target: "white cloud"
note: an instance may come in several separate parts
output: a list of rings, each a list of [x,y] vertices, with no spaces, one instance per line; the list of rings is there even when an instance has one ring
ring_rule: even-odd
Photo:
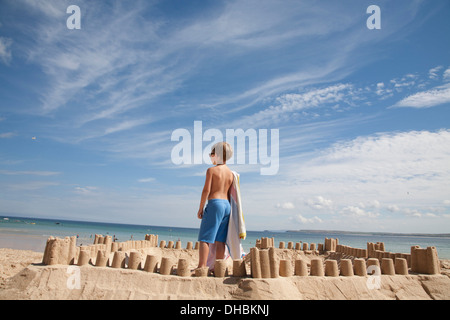
[[[367,211],[361,208],[354,206],[348,206],[343,208],[340,212],[343,216],[358,218],[364,217],[375,218],[379,216],[381,214],[368,211]]]
[[[418,79],[418,75],[412,74],[407,74],[401,78],[397,78],[390,80],[390,83],[393,84],[397,92],[401,92],[404,88],[408,88],[413,87],[416,83]]]
[[[377,89],[376,91],[377,95],[383,95],[385,86],[386,85],[382,82],[378,83],[377,84]]]
[[[81,195],[95,195],[97,190],[98,190],[98,187],[91,186],[87,186],[83,187],[78,186],[74,188],[74,192]]]
[[[450,68],[448,68],[448,69],[444,71],[443,75],[443,79],[446,81],[449,81],[450,79]]]
[[[288,209],[290,210],[295,208],[294,204],[291,202],[286,202],[282,203],[277,203],[276,208]]]
[[[308,199],[306,202],[306,204],[310,207],[314,209],[320,209],[318,210],[325,209],[331,209],[333,204],[332,200],[327,199],[321,196],[318,196],[313,199]]]
[[[15,136],[17,134],[13,132],[6,132],[4,133],[0,133],[0,139],[5,138],[11,138]]]
[[[106,134],[110,134],[122,131],[131,129],[135,127],[143,125],[148,123],[152,121],[148,119],[135,119],[137,120],[132,120],[124,121],[112,127],[106,129],[104,133]]]
[[[374,217],[386,211],[393,213],[403,213],[404,208],[417,209],[419,214],[425,206],[431,207],[436,206],[436,199],[446,199],[449,192],[446,186],[450,180],[450,148],[450,130],[442,130],[437,132],[421,131],[415,131],[399,133],[385,133],[372,136],[362,137],[352,140],[335,144],[309,160],[292,157],[289,162],[284,161],[286,167],[280,167],[280,178],[290,182],[290,190],[282,189],[275,191],[286,196],[301,194],[307,199],[312,199],[319,193],[328,199],[333,199],[331,211],[349,215]],[[305,205],[309,207],[320,206],[320,202],[316,197],[315,201],[306,200]]]
[[[138,179],[138,182],[143,183],[153,182],[157,179],[151,177],[150,178],[146,178]]]
[[[12,59],[12,54],[11,50],[12,40],[8,38],[0,37],[0,59],[4,64],[9,65]]]
[[[307,218],[300,214],[298,214],[294,216],[294,220],[297,222],[304,224],[309,224],[320,223],[324,222],[319,217],[315,216],[311,218]]]
[[[410,217],[419,218],[423,217],[423,215],[420,211],[416,209],[411,209],[407,208],[402,210],[402,213]]]
[[[297,94],[297,93],[284,94],[276,99],[276,103],[267,108],[249,116],[245,117],[240,121],[243,123],[256,123],[259,125],[276,122],[284,121],[292,117],[293,113],[303,112],[304,115],[306,110],[318,108],[333,107],[338,103],[351,104],[351,100],[354,96],[353,87],[351,84],[337,84],[323,88],[310,90],[304,93]]]
[[[404,107],[423,108],[427,108],[436,106],[448,103],[450,103],[450,85],[448,84],[446,85],[440,86],[430,90],[422,92],[417,93],[409,96],[396,103],[393,107]]]
[[[429,74],[428,74],[430,79],[434,79],[432,80],[438,79],[439,76],[438,73],[441,69],[442,71],[443,66],[438,66],[429,70]]]

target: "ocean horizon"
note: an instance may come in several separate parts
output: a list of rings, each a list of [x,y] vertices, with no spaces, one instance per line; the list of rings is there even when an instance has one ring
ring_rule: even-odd
[[[77,236],[77,245],[88,245],[93,243],[96,234],[109,235],[120,242],[130,240],[143,240],[146,234],[158,234],[159,240],[174,241],[181,240],[183,249],[189,240],[196,243],[199,229],[167,226],[144,225],[81,221],[50,218],[40,218],[9,216],[2,215],[0,219],[0,248],[6,248],[28,250],[43,252],[48,237],[52,236],[56,237]],[[357,248],[366,248],[368,242],[384,242],[387,251],[399,253],[410,253],[411,246],[418,245],[423,248],[431,246],[436,247],[440,259],[450,259],[450,234],[395,233],[387,232],[364,232],[329,230],[275,230],[253,231],[248,230],[246,239],[241,242],[246,254],[256,244],[256,240],[263,237],[274,238],[276,248],[280,241],[312,243],[324,243],[325,238],[338,238],[340,244],[351,246]]]

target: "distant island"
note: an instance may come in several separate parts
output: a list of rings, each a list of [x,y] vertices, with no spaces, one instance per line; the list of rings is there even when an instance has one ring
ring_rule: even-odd
[[[371,235],[394,236],[409,236],[430,237],[450,237],[450,233],[433,234],[425,233],[404,233],[382,232],[368,232],[352,231],[330,230],[286,230],[285,233],[304,233],[323,234],[327,234],[327,233],[331,234],[354,235]]]

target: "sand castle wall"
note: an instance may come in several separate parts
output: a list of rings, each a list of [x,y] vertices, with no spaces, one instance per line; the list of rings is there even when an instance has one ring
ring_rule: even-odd
[[[368,260],[376,259],[378,261],[377,265],[380,269],[382,274],[398,274],[403,275],[408,274],[410,269],[411,273],[430,274],[440,274],[440,266],[437,251],[435,247],[429,247],[423,250],[418,246],[411,247],[411,253],[395,253],[386,251],[384,242],[367,242],[367,248],[363,249],[339,244],[339,239],[326,238],[323,244],[319,244],[300,242],[288,242],[287,247],[284,241],[279,243],[279,249],[284,249],[300,251],[306,254],[314,255],[321,254],[328,254],[328,259],[338,261],[338,265],[342,259],[348,260],[352,263],[357,259],[361,259],[361,261],[357,261],[356,266],[352,266],[352,272],[346,260],[344,270],[339,273],[346,275],[352,273],[358,275],[366,275],[366,271],[360,271],[362,261],[364,261],[364,266]],[[256,247],[260,250],[274,247],[274,238],[262,238],[256,240]],[[296,260],[289,263],[292,266],[299,266],[300,269],[304,269],[303,263]],[[313,275],[322,273],[320,269],[317,265],[317,261],[314,261]],[[250,259],[251,263],[256,263],[256,267],[252,266],[251,270],[261,268],[258,259]],[[287,261],[281,261],[278,267],[280,269],[286,269]],[[305,274],[304,270],[299,270],[294,269],[294,274]],[[329,270],[335,266],[329,263]],[[330,272],[328,274],[336,274],[336,271]],[[323,267],[326,268],[326,262],[323,262]],[[311,267],[312,261],[307,265]],[[257,277],[260,277],[257,271]],[[257,254],[261,255],[261,251]],[[251,250],[250,255],[253,255]]]
[[[105,236],[96,234],[94,238],[94,244],[76,247],[76,236],[71,237],[59,238],[51,237],[47,240],[42,263],[48,265],[64,264],[65,265],[78,264],[78,260],[82,251],[83,258],[87,257],[93,261],[95,261],[98,257],[100,251],[103,256],[108,258],[118,251],[125,252],[148,248],[158,247],[158,235],[149,234],[145,235],[145,240],[132,240],[121,242],[113,242],[111,236]],[[199,248],[197,243],[194,249],[192,242],[188,242],[185,250],[194,250]],[[160,248],[175,248],[172,241],[172,244],[165,246],[166,241],[161,241]],[[176,248],[181,250],[181,241],[177,241]]]
[[[432,274],[440,274],[440,268],[436,247],[430,247],[423,249],[418,246],[412,246],[410,254],[403,254],[387,252],[383,243],[367,243],[367,249],[354,248],[340,244],[338,239],[331,239],[325,238],[324,244],[318,244],[298,242],[294,246],[293,242],[289,242],[286,249],[285,242],[280,242],[278,249],[274,247],[274,238],[261,238],[256,241],[256,246],[252,248],[245,258],[231,261],[232,265],[224,260],[216,260],[216,277],[234,276],[238,277],[267,278],[272,278],[298,276],[324,276],[328,277],[349,276],[368,276],[367,267],[374,265],[379,268],[381,274],[392,275],[405,275],[409,273]],[[99,267],[124,268],[168,275],[191,276],[186,258],[180,257],[164,257],[147,254],[145,248],[158,248],[158,235],[146,235],[144,240],[133,240],[122,242],[113,242],[111,236],[95,235],[94,244],[86,246],[76,247],[76,237],[67,237],[63,239],[51,237],[47,240],[43,258],[43,264],[50,265],[60,264],[67,265],[76,264],[81,266],[90,264]],[[159,250],[190,251],[198,249],[198,242],[194,247],[192,242],[187,242],[186,249],[182,249],[181,240],[167,242],[163,240],[159,244]],[[195,271],[196,276],[208,276],[208,268]]]

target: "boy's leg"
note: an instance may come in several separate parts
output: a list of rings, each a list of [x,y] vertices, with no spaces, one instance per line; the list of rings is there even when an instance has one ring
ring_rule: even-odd
[[[206,267],[209,251],[209,244],[206,242],[200,241],[199,250],[199,262],[198,267]]]
[[[215,242],[216,248],[216,259],[224,259],[225,255],[225,244],[226,243],[217,241]]]

